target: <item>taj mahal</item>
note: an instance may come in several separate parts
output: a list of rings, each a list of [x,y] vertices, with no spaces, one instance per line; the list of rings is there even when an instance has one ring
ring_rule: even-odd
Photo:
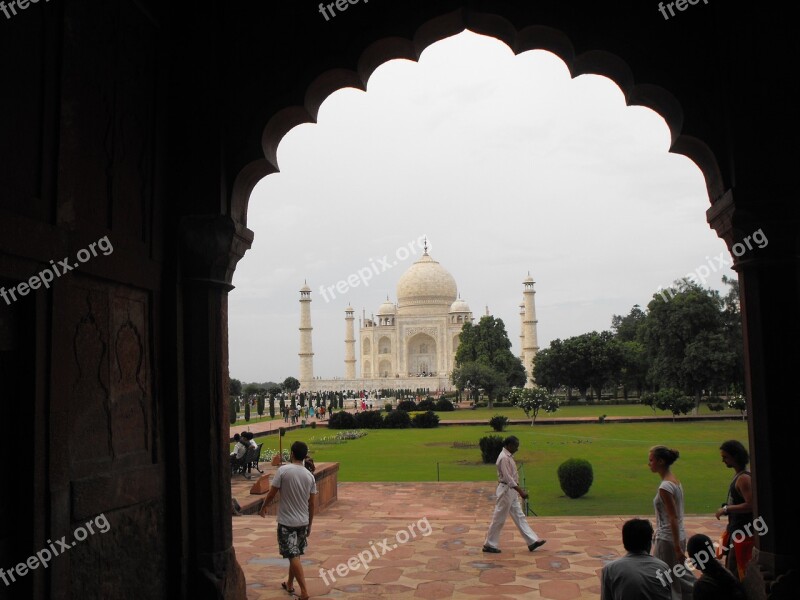
[[[473,314],[467,302],[460,298],[455,278],[437,261],[429,255],[426,244],[423,255],[399,278],[396,290],[397,303],[387,298],[374,315],[367,316],[364,310],[359,320],[358,338],[359,347],[357,352],[354,309],[349,304],[345,310],[344,378],[324,379],[314,378],[311,314],[311,288],[305,283],[300,290],[300,320],[299,381],[303,392],[326,391],[428,388],[433,391],[454,389],[450,377],[454,368],[460,333],[464,324],[473,322]],[[521,358],[530,382],[533,359],[538,351],[534,280],[529,274],[523,282],[523,299],[520,305],[521,333],[520,338]]]

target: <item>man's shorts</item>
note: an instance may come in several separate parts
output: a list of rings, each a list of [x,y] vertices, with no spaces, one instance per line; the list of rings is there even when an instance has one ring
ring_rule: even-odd
[[[290,559],[304,554],[304,551],[307,546],[307,525],[296,527],[291,527],[278,524],[277,534],[279,551],[282,557]]]

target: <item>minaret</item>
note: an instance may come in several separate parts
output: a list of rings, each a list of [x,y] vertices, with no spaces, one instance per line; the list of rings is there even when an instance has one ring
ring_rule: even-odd
[[[528,379],[525,387],[532,387],[532,368],[534,359],[538,350],[537,323],[534,298],[535,294],[533,279],[528,272],[528,277],[523,281],[524,289],[523,293],[524,305],[523,330],[524,341],[523,348],[523,363]]]
[[[308,389],[313,379],[313,362],[312,339],[312,332],[310,306],[311,300],[310,296],[311,290],[305,281],[303,286],[300,291],[300,334],[299,367],[299,380],[301,385],[301,389]]]
[[[520,312],[520,353],[519,358],[524,361],[525,334],[525,327],[524,323],[525,317],[525,307],[524,302],[519,304]]]
[[[352,380],[356,378],[356,365],[355,348],[354,325],[354,309],[348,304],[346,309],[345,328],[345,380]]]

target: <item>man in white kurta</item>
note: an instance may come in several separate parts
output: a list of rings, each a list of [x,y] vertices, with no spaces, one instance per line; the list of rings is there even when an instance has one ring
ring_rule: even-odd
[[[498,484],[496,492],[496,505],[483,548],[483,552],[499,553],[499,537],[507,517],[510,516],[525,540],[529,550],[533,551],[547,541],[541,538],[531,529],[521,508],[519,498],[527,499],[528,495],[527,491],[519,487],[519,478],[516,464],[512,456],[519,448],[519,439],[514,436],[509,436],[503,442],[503,448],[496,462],[498,478]]]

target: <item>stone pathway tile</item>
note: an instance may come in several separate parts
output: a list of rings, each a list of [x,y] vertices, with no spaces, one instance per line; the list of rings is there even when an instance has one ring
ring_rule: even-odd
[[[481,550],[493,507],[493,484],[485,482],[449,483],[339,483],[338,501],[316,517],[303,563],[309,591],[313,598],[369,600],[386,599],[541,599],[562,600],[599,598],[599,571],[606,562],[623,554],[620,529],[627,517],[530,517],[531,526],[549,542],[531,554],[510,519],[503,530],[500,554],[485,554]],[[291,600],[281,588],[279,583],[286,578],[289,563],[277,554],[274,517],[243,516],[233,518],[234,546],[248,583],[248,600]],[[717,540],[723,526],[712,516],[687,517],[685,521],[688,532],[702,532]]]

